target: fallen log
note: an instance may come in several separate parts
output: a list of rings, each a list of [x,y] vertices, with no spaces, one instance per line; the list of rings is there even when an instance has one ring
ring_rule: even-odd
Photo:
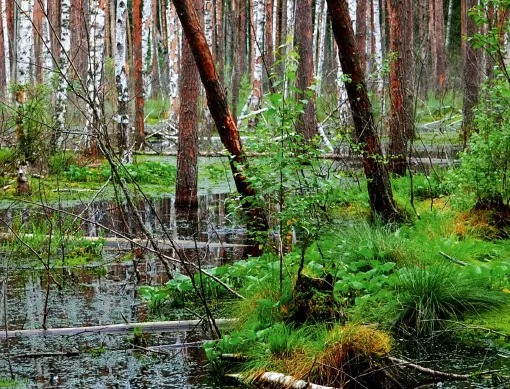
[[[306,381],[297,379],[291,376],[288,376],[281,373],[273,372],[264,372],[254,378],[251,382],[254,384],[279,385],[284,389],[339,389],[331,387],[319,385],[307,382]],[[243,381],[245,377],[239,374],[228,374],[227,376]]]
[[[77,335],[95,333],[117,333],[131,331],[138,328],[144,332],[161,332],[189,330],[201,324],[203,320],[189,320],[187,321],[178,321],[156,322],[137,323],[117,324],[99,326],[79,327],[56,328],[46,329],[9,330],[0,332],[0,339],[18,337],[43,336]],[[216,322],[218,326],[226,326],[235,322],[235,319],[217,319]]]
[[[156,239],[154,240],[160,247],[169,248],[177,247],[178,249],[195,248],[243,248],[248,245],[217,242],[197,242],[190,240],[174,240],[170,241],[169,239]],[[93,242],[103,241],[110,244],[135,243],[142,245],[148,245],[149,241],[145,239],[135,238],[131,239],[128,241],[120,237],[96,237],[82,236],[77,238],[73,236],[63,236],[62,240],[82,239],[86,241]],[[0,233],[0,241],[8,241],[18,239],[18,237],[11,233]],[[34,237],[34,234],[25,234],[19,237],[29,239]],[[46,240],[51,236],[45,236]]]

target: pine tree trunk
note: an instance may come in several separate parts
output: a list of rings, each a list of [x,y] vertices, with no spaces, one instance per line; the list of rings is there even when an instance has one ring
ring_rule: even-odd
[[[239,33],[233,35],[233,62],[234,66],[232,68],[232,99],[231,108],[234,122],[237,123],[237,111],[239,103],[239,94],[242,71],[237,65],[241,63],[244,56],[244,49],[241,45],[241,35],[244,35],[241,29],[241,12],[240,7],[243,3],[239,0],[232,0],[232,10],[234,31],[238,31]]]
[[[145,140],[144,123],[144,75],[142,39],[142,17],[141,12],[142,4],[142,0],[133,0],[133,40],[134,46],[133,50],[134,62],[135,84],[135,148],[138,149],[143,148]]]
[[[419,53],[420,57],[419,69],[418,73],[420,77],[419,80],[419,91],[423,99],[426,98],[429,90],[430,78],[429,76],[430,72],[430,68],[429,64],[430,60],[430,38],[428,32],[428,23],[427,0],[419,0],[418,19],[418,32],[419,40],[418,44],[420,49]]]
[[[157,0],[153,0],[153,10],[152,12],[153,16],[152,21],[151,38],[152,48],[151,52],[152,58],[152,75],[151,79],[152,87],[152,98],[157,99],[161,89],[160,78],[159,58],[158,41],[157,43],[158,38],[157,17],[156,17],[158,13]]]
[[[177,10],[184,32],[192,51],[207,95],[208,105],[223,144],[231,155],[230,164],[237,190],[242,197],[247,198],[243,204],[248,213],[249,228],[257,230],[267,230],[268,226],[263,210],[252,206],[249,197],[254,196],[256,192],[242,171],[247,162],[244,156],[238,130],[230,112],[224,90],[219,81],[215,68],[212,56],[198,18],[189,0],[174,0],[174,5]]]
[[[34,81],[39,84],[43,82],[43,46],[41,36],[43,16],[42,2],[38,0],[35,0],[33,7],[33,16],[32,20],[33,26],[33,34],[34,44],[33,48],[34,54],[32,61],[35,65]]]
[[[182,41],[181,77],[179,81],[179,93],[181,100],[179,119],[179,135],[177,165],[177,174],[175,203],[176,207],[196,207],[198,204],[197,189],[197,181],[198,173],[197,169],[198,157],[198,121],[199,117],[198,113],[199,93],[199,73],[189,44],[185,37]],[[203,11],[203,0],[195,0],[193,3],[197,17],[200,18]]]
[[[216,11],[216,32],[217,52],[216,58],[218,66],[218,73],[220,77],[220,81],[224,80],[223,79],[224,73],[224,60],[225,54],[224,33],[223,33],[225,25],[223,7],[223,0],[217,0]]]
[[[126,21],[127,17],[126,0],[117,0],[116,25],[115,29],[116,33],[115,40],[115,71],[117,90],[118,114],[117,112],[118,132],[118,145],[119,155],[122,161],[126,163],[131,162],[130,144],[129,139],[130,135],[129,130],[129,115],[128,111],[129,99],[129,91],[126,68]]]
[[[387,222],[399,220],[401,216],[393,199],[391,184],[388,173],[384,164],[381,160],[382,152],[373,117],[371,104],[369,99],[364,77],[361,67],[353,30],[346,0],[327,0],[334,35],[338,46],[340,62],[342,67],[343,73],[351,75],[352,81],[345,85],[348,93],[356,135],[355,141],[360,145],[362,154],[364,171],[367,179],[368,194],[372,211],[378,217]]]
[[[60,24],[61,28],[59,65],[58,80],[56,95],[55,112],[56,110],[55,125],[55,133],[53,141],[53,149],[56,150],[64,145],[65,141],[66,123],[67,99],[67,88],[70,81],[68,79],[70,75],[69,70],[70,63],[69,62],[71,43],[70,16],[70,11],[71,7],[70,0],[62,0],[61,7],[61,20]]]
[[[479,50],[475,50],[469,42],[465,42],[463,46],[463,124],[462,122],[464,148],[466,148],[471,134],[473,130],[473,123],[474,115],[473,110],[478,102],[479,87],[480,77],[479,73],[480,63],[480,57]],[[468,15],[468,11],[473,7],[477,5],[477,0],[461,0],[461,17],[463,22],[463,31],[467,37],[472,37],[476,32],[476,22]]]
[[[274,61],[274,56],[273,51],[274,53],[273,38],[273,6],[274,0],[266,0],[265,11],[265,21],[266,19],[265,27],[266,35],[265,39],[266,47],[265,51],[266,55],[265,56],[266,64],[267,68],[271,71]]]
[[[310,141],[317,133],[317,126],[315,110],[314,96],[309,96],[308,93],[313,81],[313,42],[312,33],[313,27],[312,4],[312,0],[298,0],[296,10],[296,44],[298,48],[298,53],[300,57],[296,77],[296,86],[302,92],[298,92],[297,100],[308,100],[304,107],[304,113],[299,115],[296,127],[299,133],[301,133],[306,141]]]
[[[411,43],[405,27],[409,24],[407,8],[410,5],[407,0],[388,0],[389,31],[390,51],[399,54],[390,64],[390,140],[388,153],[390,160],[390,171],[399,176],[405,175],[407,168],[407,154],[408,142],[411,138],[413,131],[413,125],[412,98],[410,93],[412,73],[411,73],[409,53]]]
[[[360,55],[361,65],[362,69],[365,74],[366,71],[366,55],[367,51],[366,47],[367,35],[367,0],[357,0],[356,17],[356,36],[358,51]]]
[[[443,0],[434,0],[434,30],[437,37],[436,39],[437,57],[435,72],[436,95],[440,95],[444,93],[446,82],[446,58],[445,35],[444,23]]]

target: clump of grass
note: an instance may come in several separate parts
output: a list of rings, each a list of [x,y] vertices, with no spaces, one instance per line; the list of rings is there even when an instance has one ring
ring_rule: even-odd
[[[456,320],[463,314],[480,312],[499,308],[509,303],[509,297],[500,292],[488,289],[486,283],[481,279],[460,271],[458,267],[443,264],[424,267],[417,266],[405,268],[400,271],[396,286],[398,306],[397,318],[396,323],[420,335],[430,334],[442,326],[442,320]]]

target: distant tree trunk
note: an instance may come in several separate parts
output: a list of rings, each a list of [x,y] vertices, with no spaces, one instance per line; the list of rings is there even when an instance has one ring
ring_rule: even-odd
[[[380,11],[379,0],[371,0],[373,18],[372,29],[373,60],[374,65],[372,71],[377,71],[376,82],[376,87],[375,89],[384,100],[384,84],[382,75],[383,57],[382,43],[380,15]],[[384,112],[384,108],[382,111]]]
[[[161,89],[160,78],[159,54],[158,45],[158,35],[157,20],[158,9],[157,5],[159,0],[153,0],[153,8],[152,12],[153,16],[152,21],[151,38],[152,48],[151,52],[152,60],[152,69],[151,86],[152,90],[151,96],[153,99],[157,99]]]
[[[349,107],[347,91],[342,80],[344,74],[340,63],[337,70],[337,83],[338,95],[339,99],[338,103],[340,115],[340,119],[345,125],[349,120]],[[357,0],[348,0],[348,9],[350,17],[351,23],[352,23],[351,27],[355,34],[356,30]]]
[[[437,57],[435,72],[436,95],[439,95],[443,93],[446,85],[446,58],[445,35],[444,23],[443,0],[434,0],[434,31],[437,37],[436,39]]]
[[[279,54],[280,58],[284,58],[287,51],[286,47],[287,43],[287,0],[278,0],[278,38]],[[281,61],[281,63],[278,69],[278,75],[279,79],[283,79],[285,67],[285,61]]]
[[[250,105],[252,110],[256,110],[260,108],[261,100],[263,95],[262,90],[263,66],[263,53],[262,51],[264,39],[264,11],[265,7],[264,0],[253,0],[252,3],[254,18],[255,20],[253,21],[255,29],[254,52],[252,60],[252,72],[253,76],[252,87],[251,101]]]
[[[313,80],[314,69],[313,62],[313,43],[312,32],[313,28],[312,5],[312,0],[298,0],[296,10],[296,44],[298,48],[298,53],[300,57],[296,77],[296,85],[299,90],[297,97],[298,100],[308,100],[304,107],[304,113],[299,115],[296,128],[303,136],[306,141],[310,141],[317,132],[317,126],[315,110],[314,96],[309,96],[308,93]]]
[[[144,74],[144,99],[148,99],[152,94],[152,71],[151,73],[152,65],[152,57],[149,56],[150,44],[152,40],[150,34],[152,27],[152,17],[153,19],[152,10],[152,0],[142,0],[142,29],[141,33],[142,45],[143,70]]]
[[[239,93],[242,74],[242,69],[236,65],[241,63],[244,56],[244,49],[241,45],[241,36],[245,34],[241,30],[241,12],[240,7],[242,5],[240,0],[232,0],[232,8],[234,31],[238,31],[239,33],[233,35],[233,62],[234,66],[232,68],[232,99],[231,108],[234,122],[237,123],[237,111],[239,103]]]
[[[231,155],[230,164],[237,190],[242,197],[248,197],[243,205],[248,212],[249,222],[249,228],[266,231],[268,226],[263,209],[252,207],[249,198],[257,193],[243,172],[247,162],[244,156],[238,130],[230,112],[224,90],[219,81],[214,64],[213,59],[196,13],[190,4],[190,0],[173,0],[186,37],[193,53],[207,96],[208,104],[223,144]]]
[[[171,1],[169,1],[166,12],[167,12],[168,57],[169,77],[169,88],[170,110],[170,120],[176,124],[179,113],[179,67],[180,49],[179,41],[180,27],[178,22],[178,18],[172,5]]]
[[[48,8],[48,0],[43,0],[43,9],[42,32],[41,31],[42,37],[43,47],[42,51],[43,59],[43,80],[46,84],[51,85],[52,81],[53,74],[54,62],[51,52],[51,38],[49,17]]]
[[[2,30],[3,40],[3,44],[0,48],[4,54],[3,58],[4,58],[5,71],[4,73],[5,77],[5,81],[6,91],[7,93],[7,88],[11,81],[11,65],[10,42],[8,28],[8,20],[7,15],[8,17],[7,6],[8,0],[2,0],[1,8]]]
[[[273,6],[274,0],[266,0],[265,17],[266,22],[265,24],[266,38],[265,36],[266,47],[265,51],[266,65],[269,70],[271,70],[273,66],[274,61],[274,57],[273,36]]]
[[[491,79],[493,76],[493,70],[495,63],[491,54],[486,50],[484,50],[485,62],[485,75],[486,79]],[[487,18],[488,22],[487,26],[487,31],[491,31],[496,25],[496,20],[495,5],[491,2],[487,7]]]
[[[30,84],[30,66],[32,62],[33,39],[32,17],[33,5],[32,0],[21,0],[20,4],[18,24],[19,40],[17,50],[17,83],[23,86]]]
[[[96,153],[96,140],[98,135],[98,131],[102,118],[98,117],[98,113],[102,112],[101,105],[103,102],[102,81],[104,69],[105,47],[105,29],[106,25],[105,14],[105,6],[104,1],[101,5],[98,0],[93,0],[90,2],[89,25],[89,48],[88,71],[87,81],[88,101],[85,134],[87,138],[87,148],[94,157]]]
[[[199,116],[198,112],[199,94],[199,73],[188,41],[185,37],[182,41],[181,77],[179,81],[179,93],[181,100],[179,119],[179,135],[177,165],[177,173],[175,202],[176,206],[181,206],[194,207],[198,205],[197,186],[197,181],[198,173],[197,169],[198,157],[198,122]],[[197,16],[200,20],[203,12],[203,0],[195,0],[193,3]]]
[[[419,69],[418,74],[420,75],[419,84],[419,91],[424,99],[427,95],[429,90],[430,78],[429,74],[430,72],[430,67],[429,65],[431,52],[430,49],[430,37],[428,33],[428,15],[427,0],[419,0],[418,19],[419,59],[420,57]]]
[[[133,0],[133,36],[134,46],[133,50],[134,58],[135,88],[135,140],[135,147],[138,149],[143,148],[145,140],[144,121],[144,73],[143,60],[142,37],[142,21],[141,16],[142,0]]]
[[[466,147],[473,129],[473,121],[474,117],[473,108],[478,104],[479,84],[479,71],[480,65],[479,54],[479,50],[475,50],[469,42],[464,42],[463,47],[463,92],[464,96],[463,101],[463,122],[462,124],[464,149]],[[469,9],[477,5],[477,0],[461,0],[461,16],[463,24],[463,36],[472,37],[476,32],[476,23],[468,14]]]
[[[43,46],[41,36],[43,16],[42,2],[39,0],[34,0],[33,9],[33,15],[32,19],[33,27],[33,37],[34,41],[33,50],[33,55],[32,62],[35,66],[34,81],[39,84],[43,82],[43,58],[42,54]]]
[[[71,45],[70,14],[71,5],[69,0],[62,0],[61,7],[61,21],[60,23],[61,29],[59,66],[55,108],[55,132],[53,143],[53,148],[55,151],[59,148],[64,145],[65,139],[62,139],[66,131],[67,92],[68,83],[70,82],[69,77],[69,60]]]
[[[390,140],[388,153],[390,160],[390,171],[399,176],[405,175],[407,168],[407,154],[408,142],[411,138],[413,134],[413,125],[412,96],[410,93],[412,72],[411,72],[409,55],[411,43],[407,35],[406,27],[409,23],[407,9],[410,4],[407,0],[388,0],[388,11],[390,52],[398,53],[398,55],[390,64]]]
[[[72,32],[71,36],[70,51],[70,58],[73,64],[72,69],[77,71],[75,76],[80,78],[82,82],[86,82],[88,69],[88,59],[89,29],[88,16],[89,0],[71,0],[70,21],[70,28]],[[58,41],[52,41],[53,46],[58,52],[60,45]],[[59,2],[49,0],[49,6],[54,6]],[[50,29],[55,27],[49,19]]]
[[[401,219],[401,215],[393,199],[391,184],[387,170],[382,160],[382,152],[373,117],[371,104],[368,95],[357,49],[346,0],[327,0],[332,25],[339,52],[340,61],[344,74],[351,75],[351,82],[345,84],[351,107],[356,136],[356,142],[360,145],[363,161],[363,165],[367,181],[368,193],[372,211],[383,220],[388,222]]]
[[[218,73],[220,77],[220,81],[224,80],[223,79],[224,73],[224,65],[225,51],[224,36],[223,32],[225,25],[223,7],[223,0],[216,0],[216,24],[215,22],[216,30],[216,38],[217,46],[216,59],[218,66]]]
[[[356,38],[358,50],[360,57],[362,69],[365,74],[366,71],[366,56],[367,51],[366,47],[367,35],[367,0],[357,0],[356,14]]]
[[[6,51],[4,48],[7,37],[5,33],[6,29],[4,29],[5,21],[4,14],[5,16],[5,9],[4,5],[6,0],[0,0],[0,14],[1,12],[0,19],[0,86],[2,98],[6,96],[7,88],[8,84],[7,79],[8,78],[6,73],[9,62],[6,59]]]
[[[324,75],[328,73],[324,70],[325,57],[327,50],[328,52],[327,29],[327,5],[325,0],[320,1],[322,4],[320,21],[320,25],[318,33],[317,49],[318,51],[318,60],[315,64],[315,79],[318,84],[316,89],[318,93],[322,94],[322,87],[324,79]]]
[[[451,34],[452,28],[452,24],[454,4],[454,0],[449,0],[448,5],[449,3],[448,10],[447,24],[446,33],[446,51],[449,51],[451,47],[451,38],[452,38]]]
[[[127,78],[126,67],[126,21],[127,17],[126,0],[117,0],[116,24],[115,64],[115,71],[117,90],[118,114],[117,113],[118,131],[118,145],[119,155],[122,161],[127,163],[131,162],[131,158],[129,136],[129,115],[128,111],[129,99],[129,90]]]

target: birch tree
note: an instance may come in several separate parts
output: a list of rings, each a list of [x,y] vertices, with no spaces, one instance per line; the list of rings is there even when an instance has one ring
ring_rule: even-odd
[[[58,71],[58,83],[57,87],[55,108],[56,112],[55,121],[55,129],[56,133],[53,142],[53,148],[56,149],[62,145],[62,138],[65,132],[67,104],[67,92],[70,61],[71,32],[70,27],[70,17],[71,5],[70,0],[62,0],[60,17],[61,21],[60,51]]]
[[[143,61],[144,83],[144,99],[147,99],[152,93],[151,65],[152,63],[151,59],[149,55],[150,41],[150,35],[152,23],[152,7],[151,0],[143,0],[142,15],[142,28],[141,32],[142,36],[142,55]]]
[[[179,98],[178,94],[179,84],[179,69],[180,47],[179,41],[180,33],[180,28],[177,15],[171,1],[169,1],[166,9],[167,21],[168,56],[169,84],[170,116],[170,121],[175,122],[178,116],[179,110]]]
[[[339,64],[337,72],[337,85],[339,100],[338,104],[339,106],[340,118],[344,123],[348,121],[350,110],[349,112],[347,89],[346,91],[344,80],[344,75],[341,64],[340,66]],[[357,4],[356,0],[348,0],[348,10],[354,34],[356,34],[356,24]]]
[[[89,37],[89,54],[88,65],[87,84],[88,102],[85,134],[91,147],[90,151],[95,154],[95,142],[94,140],[97,136],[97,129],[101,118],[97,117],[99,112],[102,112],[101,104],[103,101],[102,84],[102,80],[104,68],[105,32],[105,11],[100,5],[98,0],[91,0],[90,4]]]
[[[3,47],[0,47],[0,50],[3,50],[4,55],[5,73],[5,84],[7,88],[11,81],[11,65],[10,46],[10,42],[8,30],[7,15],[7,8],[6,4],[8,0],[2,0],[1,7],[2,28],[3,40]]]
[[[50,26],[48,8],[48,0],[41,0],[43,9],[42,32],[41,32],[43,44],[42,50],[43,60],[43,79],[45,83],[50,84],[52,80],[53,74],[53,67],[54,63],[52,54],[51,49],[51,41]]]
[[[118,129],[118,140],[119,154],[123,162],[130,162],[131,158],[129,139],[129,116],[128,112],[129,96],[129,91],[126,70],[126,19],[127,15],[126,0],[117,0],[116,22],[115,53],[115,72],[117,91],[118,111],[117,115]]]
[[[33,37],[32,18],[33,4],[31,0],[18,0],[19,12],[19,19],[18,23],[19,27],[18,32],[19,40],[17,48],[17,83],[22,86],[27,86],[30,82],[30,65],[32,61],[33,44],[34,42]],[[25,93],[23,93],[22,102],[23,104],[25,97]]]
[[[141,12],[142,4],[142,0],[133,0],[133,47],[135,87],[135,115],[134,119],[135,127],[135,148],[143,148],[145,139],[144,122],[144,78],[143,63],[142,24],[142,17]]]

